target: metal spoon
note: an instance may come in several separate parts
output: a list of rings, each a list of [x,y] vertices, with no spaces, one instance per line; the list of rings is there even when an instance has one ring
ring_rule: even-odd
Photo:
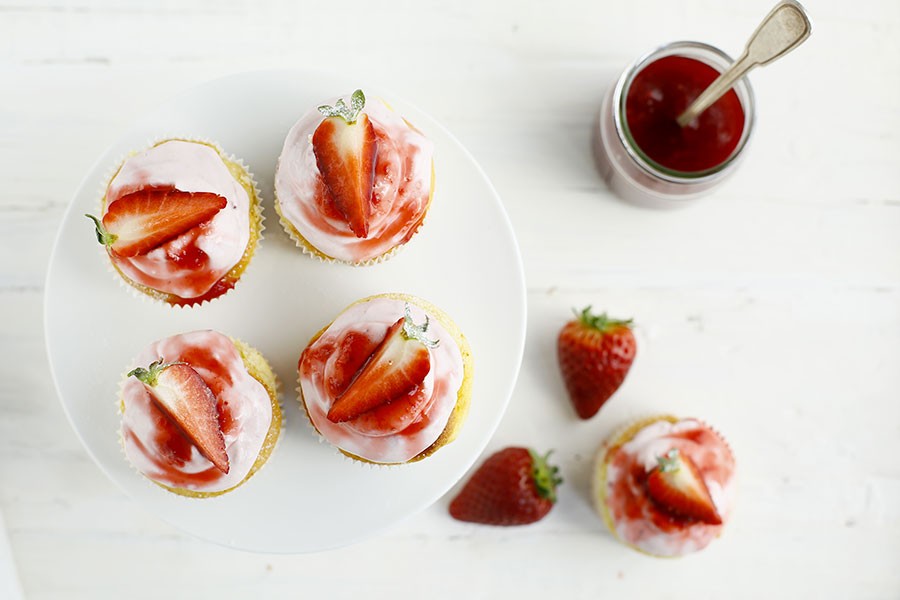
[[[755,67],[768,64],[785,55],[806,40],[811,32],[811,24],[802,6],[794,0],[783,0],[767,15],[750,38],[741,56],[696,98],[677,119],[678,124],[683,127],[689,124],[731,88],[735,82]]]

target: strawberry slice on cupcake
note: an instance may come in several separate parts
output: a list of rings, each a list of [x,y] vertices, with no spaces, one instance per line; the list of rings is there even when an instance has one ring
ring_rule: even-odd
[[[148,187],[123,196],[113,203],[101,220],[90,214],[84,215],[94,221],[98,241],[107,247],[110,252],[122,257],[132,257],[145,254],[188,231],[210,220],[227,205],[227,199],[214,193],[180,191],[172,187]]]
[[[154,404],[215,467],[223,473],[229,473],[229,461],[216,407],[216,399],[212,391],[195,369],[183,362],[175,362],[167,363],[160,359],[150,364],[147,368],[138,367],[128,373],[129,377],[133,376],[142,382]]]
[[[335,206],[344,217],[351,230],[359,239],[368,237],[377,152],[377,138],[372,124],[368,116],[361,112],[365,105],[365,96],[361,89],[352,94],[349,106],[340,98],[334,106],[324,105],[317,109],[326,116],[312,136],[312,146],[322,178]]]
[[[414,323],[407,306],[405,316],[397,320],[389,329],[384,339],[352,381],[349,386],[334,402],[327,414],[327,418],[334,423],[349,421],[388,404],[408,404],[415,401],[417,390],[431,369],[431,361],[429,349],[437,347],[438,341],[427,338],[428,318],[420,327]]]
[[[689,456],[681,454],[677,448],[673,448],[664,455],[657,458],[658,464],[649,474],[647,480],[647,489],[650,496],[661,508],[682,517],[690,518],[713,525],[722,525],[722,519],[718,512],[707,487],[699,470]]]

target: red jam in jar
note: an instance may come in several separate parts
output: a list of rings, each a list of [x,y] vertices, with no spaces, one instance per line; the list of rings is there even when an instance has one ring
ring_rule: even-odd
[[[719,76],[720,72],[706,63],[685,56],[671,55],[659,59],[647,65],[633,79],[626,97],[625,112],[628,129],[636,145],[645,156],[665,168],[683,172],[696,172],[711,169],[724,162],[731,156],[741,139],[745,120],[744,110],[736,92],[732,89],[701,114],[694,122],[682,128],[676,120],[695,98]]]
[[[751,86],[746,77],[738,80],[731,90],[684,128],[678,125],[677,118],[702,91],[734,62],[729,56],[717,48],[699,42],[681,41],[658,47],[626,68],[604,97],[592,138],[593,149],[598,168],[610,191],[623,199],[645,206],[665,208],[682,206],[712,191],[734,173],[743,156],[754,127],[754,100]]]

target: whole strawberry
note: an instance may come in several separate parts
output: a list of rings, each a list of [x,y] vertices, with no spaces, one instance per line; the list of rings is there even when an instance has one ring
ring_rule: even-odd
[[[598,316],[591,313],[591,307],[587,306],[580,314],[576,311],[577,318],[567,323],[560,332],[558,340],[558,359],[564,382],[573,405],[579,417],[585,419],[592,417],[622,384],[636,356],[636,341],[630,327],[632,320],[618,320],[609,318],[605,313]]]
[[[493,525],[519,525],[532,523],[540,520],[550,511],[556,500],[556,487],[562,483],[557,467],[548,464],[549,453],[542,457],[530,449],[521,447],[510,447],[499,451],[489,457],[472,476],[458,495],[451,503],[449,510],[452,517],[458,520]]]

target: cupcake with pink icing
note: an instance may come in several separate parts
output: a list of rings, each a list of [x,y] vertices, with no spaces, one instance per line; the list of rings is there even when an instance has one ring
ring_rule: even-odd
[[[368,98],[358,89],[346,103],[340,98],[308,112],[289,131],[279,158],[275,178],[276,209],[286,231],[303,251],[324,260],[360,265],[369,265],[387,258],[414,236],[421,226],[431,203],[434,188],[433,145],[422,133],[378,98]]]
[[[282,416],[277,397],[278,383],[270,365],[258,351],[246,344],[215,331],[203,330],[171,336],[152,343],[137,356],[121,387],[121,440],[126,458],[147,479],[169,491],[183,496],[203,498],[224,494],[243,484],[262,468],[274,450],[281,428]]]
[[[405,294],[384,294],[363,299],[351,305],[311,339],[298,362],[300,400],[315,431],[349,458],[364,462],[388,465],[414,462],[426,458],[455,438],[466,417],[471,393],[472,357],[468,343],[458,328],[444,312],[426,301]]]
[[[735,460],[728,445],[718,433],[699,420],[660,416],[639,421],[621,431],[605,444],[599,455],[594,476],[594,499],[596,508],[614,535],[625,544],[644,553],[661,557],[676,557],[701,550],[721,534],[731,514],[735,498]]]
[[[116,273],[136,291],[171,305],[190,306],[221,296],[233,288],[250,262],[261,236],[262,222],[259,193],[252,176],[243,164],[210,143],[170,138],[131,156],[120,165],[106,187],[99,218],[87,214],[95,223],[97,238],[106,251]]]

